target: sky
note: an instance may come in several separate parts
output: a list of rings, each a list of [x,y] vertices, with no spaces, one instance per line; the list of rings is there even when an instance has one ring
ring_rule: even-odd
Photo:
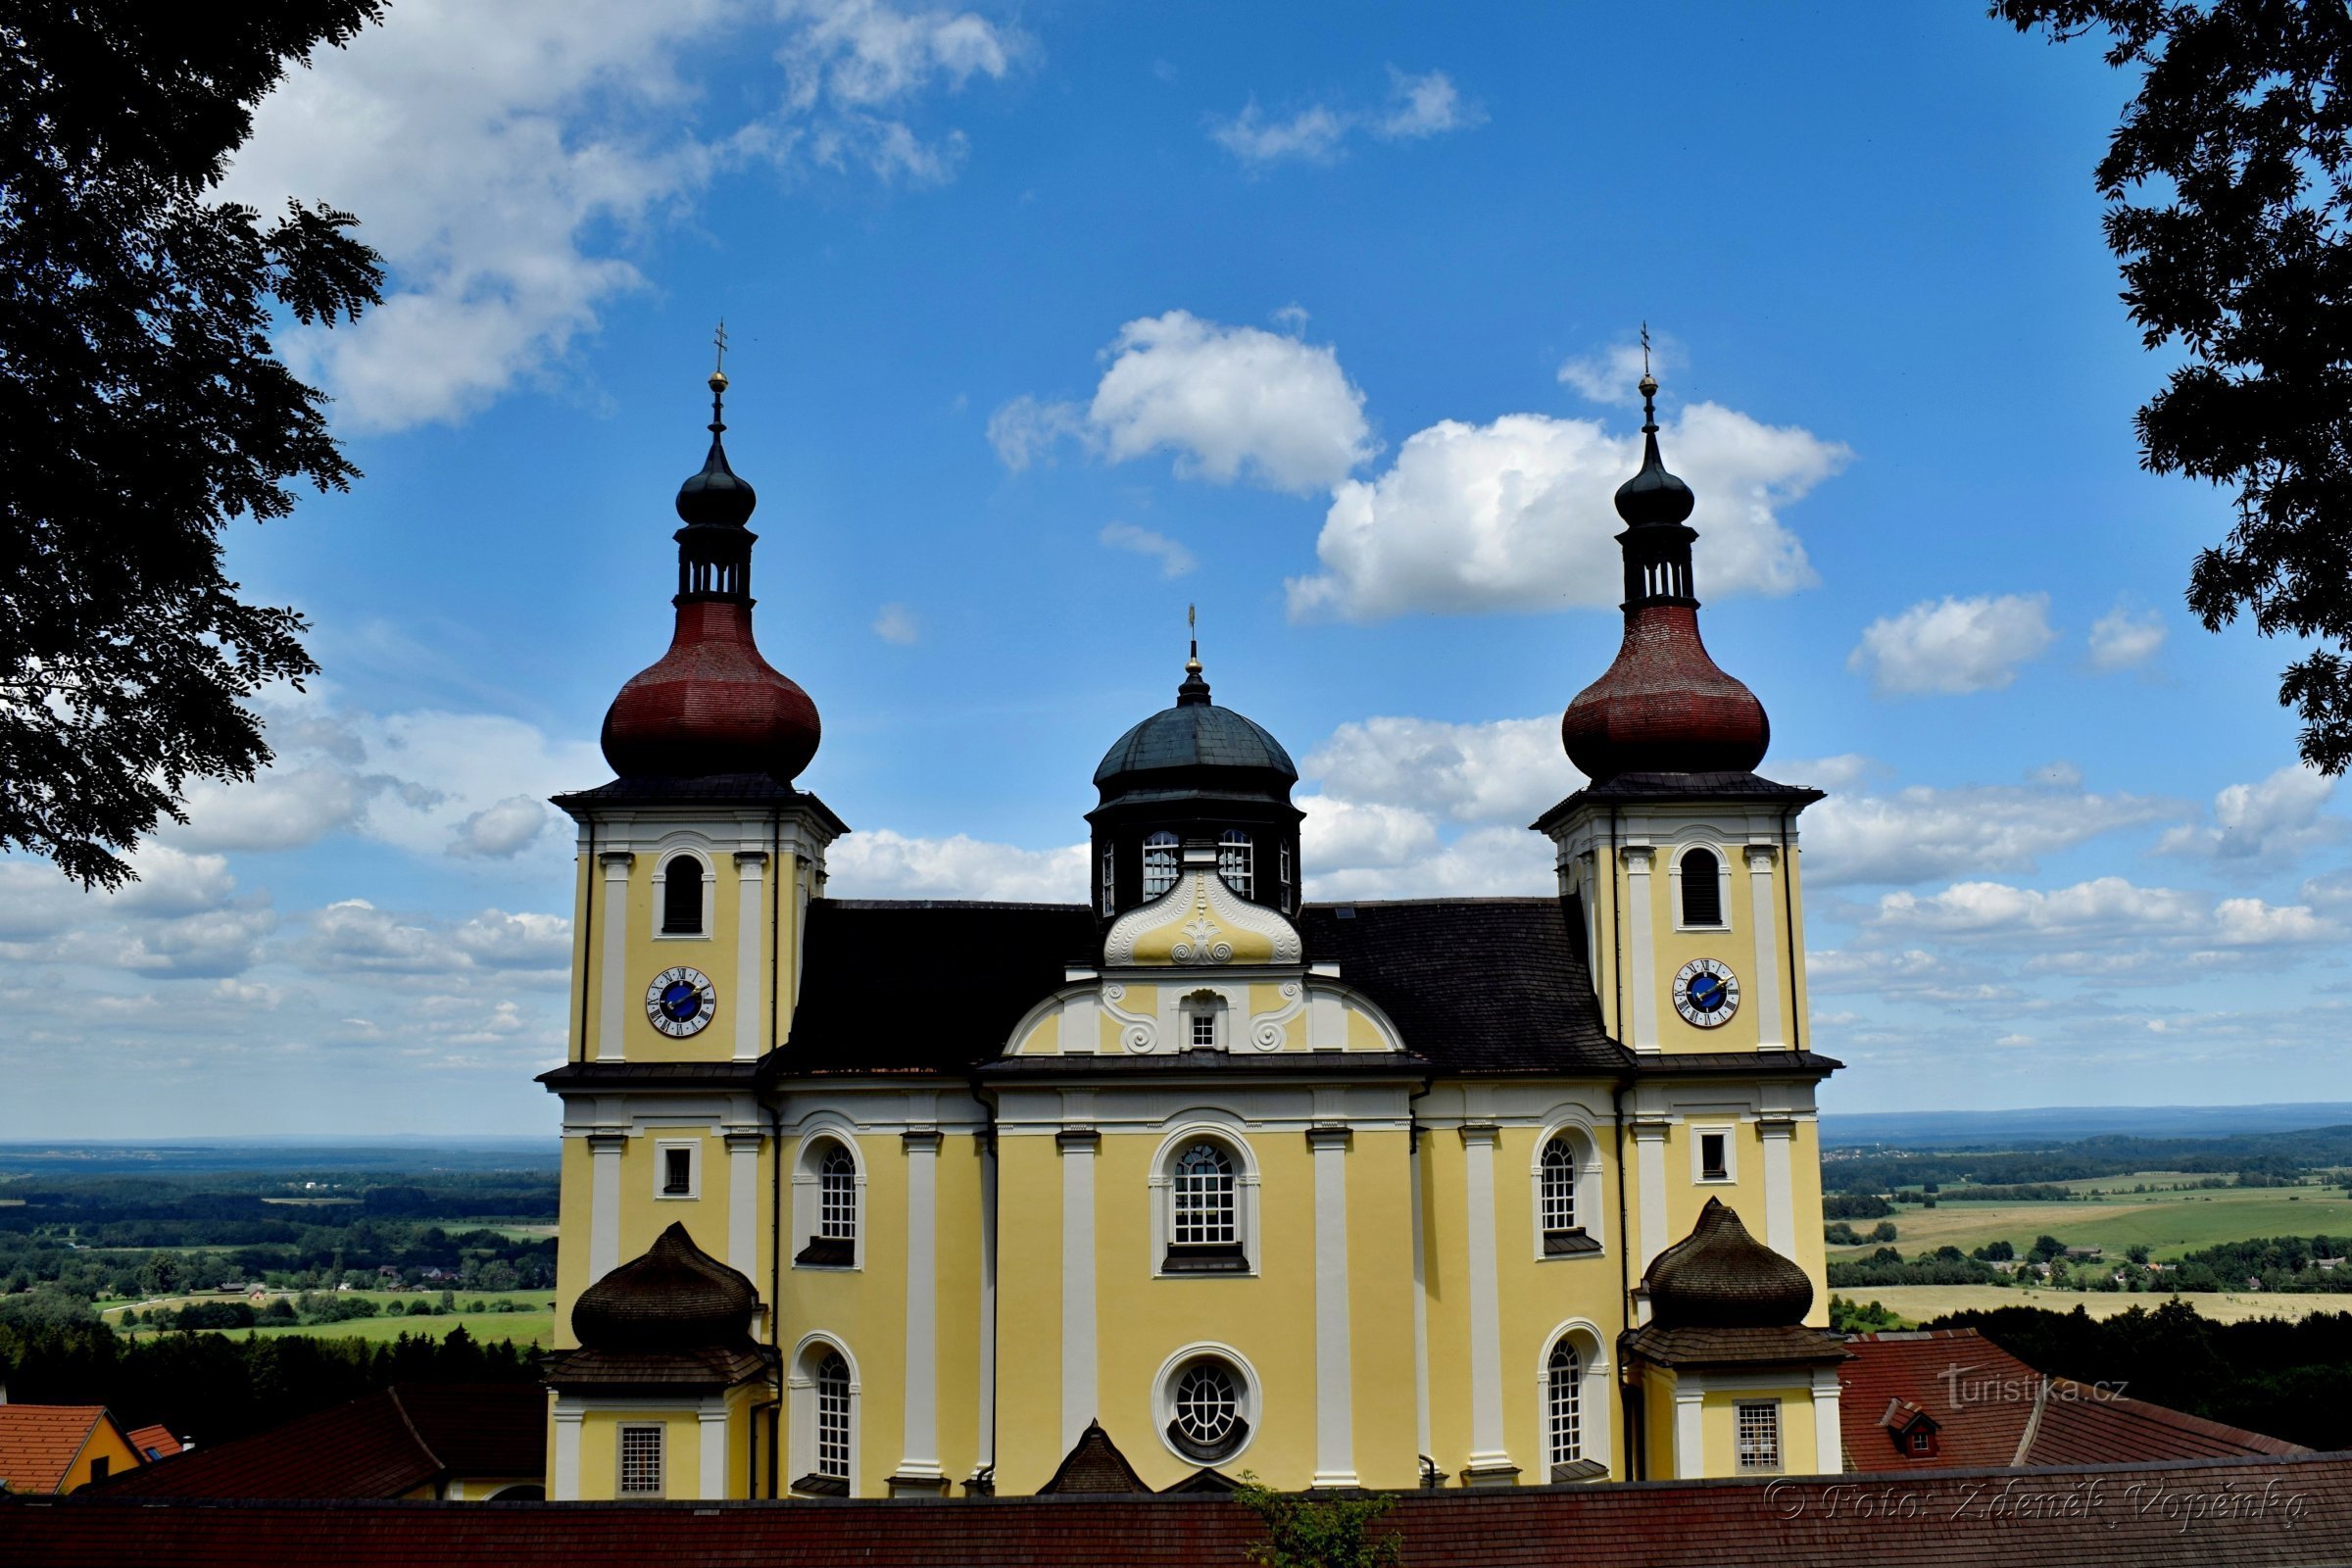
[[[2348,1099],[2352,832],[2337,786],[2301,768],[2275,684],[2293,648],[2199,627],[2180,603],[2190,559],[2230,525],[2226,495],[2139,471],[2130,417],[2171,367],[2127,320],[2089,172],[2131,86],[2090,47],[2025,39],[1968,7],[918,6],[900,0],[395,0],[387,24],[296,73],[264,104],[223,194],[271,209],[290,194],[350,209],[390,265],[386,301],[354,326],[281,334],[286,357],[334,396],[333,422],[365,479],[227,537],[228,570],[255,599],[303,611],[322,676],[264,699],[276,762],[254,783],[202,786],[119,895],[84,894],[38,860],[0,858],[0,1138],[553,1130],[558,1106],[530,1078],[563,1058],[572,836],[545,797],[609,777],[594,743],[611,695],[667,643],[675,486],[701,464],[713,323],[726,319],[730,456],[760,496],[754,576],[760,646],[820,707],[824,745],[803,780],[856,829],[830,855],[839,895],[1079,900],[1093,765],[1121,730],[1173,699],[1192,603],[1215,698],[1269,726],[1300,762],[1309,895],[1357,898],[1549,892],[1549,845],[1525,825],[1580,782],[1557,745],[1560,710],[1608,664],[1620,633],[1612,490],[1637,465],[1639,330],[1653,334],[1667,461],[1698,493],[1696,570],[1708,647],[1772,714],[1767,776],[1832,791],[1803,816],[1814,1046],[1849,1063],[1822,1092],[1831,1111]]]

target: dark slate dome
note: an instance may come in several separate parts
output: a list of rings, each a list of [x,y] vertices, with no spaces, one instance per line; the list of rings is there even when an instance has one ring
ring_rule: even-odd
[[[729,1344],[747,1337],[751,1318],[759,1303],[757,1291],[750,1279],[704,1253],[693,1242],[681,1223],[672,1223],[642,1256],[613,1270],[582,1294],[572,1309],[572,1329],[583,1347],[594,1349],[667,1350]]]
[[[1690,1237],[1655,1257],[1642,1278],[1650,1302],[1652,1323],[1662,1328],[1757,1328],[1800,1325],[1813,1300],[1813,1285],[1796,1263],[1752,1239],[1736,1212],[1717,1199],[1708,1200]]]
[[[1152,775],[1209,767],[1248,770],[1276,776],[1283,796],[1298,777],[1297,767],[1281,744],[1264,727],[1229,709],[1215,706],[1196,657],[1178,690],[1177,705],[1150,716],[1127,731],[1108,749],[1093,777],[1105,802],[1132,789],[1153,789]]]

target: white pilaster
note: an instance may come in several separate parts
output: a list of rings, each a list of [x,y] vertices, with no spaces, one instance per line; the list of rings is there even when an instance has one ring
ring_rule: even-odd
[[[1630,1045],[1638,1052],[1655,1052],[1660,1049],[1658,1035],[1658,1003],[1653,945],[1651,874],[1655,851],[1647,846],[1627,846],[1622,852],[1628,882],[1628,912],[1630,956],[1627,992],[1630,1015]]]
[[[738,1060],[753,1060],[761,1054],[760,999],[764,989],[760,985],[764,884],[767,854],[756,852],[737,852],[734,856],[739,890],[738,946],[734,1005],[735,1015],[734,1056]]]
[[[1421,1163],[1418,1157],[1418,1139],[1427,1135],[1416,1127],[1408,1168],[1413,1280],[1412,1306],[1417,1455],[1432,1453],[1430,1370],[1428,1337],[1427,1263],[1425,1254],[1424,1193]]]
[[[1465,1149],[1466,1205],[1472,1428],[1467,1479],[1508,1480],[1515,1472],[1507,1451],[1503,1428],[1494,1171],[1497,1130],[1491,1122],[1462,1125],[1459,1131]]]
[[[1344,1126],[1315,1126],[1306,1132],[1314,1171],[1317,1453],[1313,1487],[1351,1488],[1358,1485],[1352,1461],[1351,1355],[1347,1231],[1346,1159],[1352,1136]]]
[[[995,1446],[997,1367],[997,1272],[998,1239],[996,1228],[998,1173],[997,1152],[993,1134],[987,1134],[980,1166],[981,1200],[980,1217],[980,1289],[977,1423],[977,1470],[992,1470],[996,1460]]]
[[[1689,1387],[1687,1383],[1678,1383],[1674,1396],[1674,1446],[1675,1474],[1677,1479],[1697,1479],[1703,1477],[1703,1390]]]
[[[551,1472],[551,1501],[580,1500],[581,1438],[584,1410],[559,1398],[554,1409],[554,1451]]]
[[[1066,1453],[1097,1415],[1097,1352],[1095,1229],[1095,1168],[1101,1134],[1093,1128],[1070,1128],[1056,1134],[1062,1172],[1061,1448]]]
[[[723,1138],[728,1156],[728,1219],[727,1265],[748,1277],[758,1281],[758,1160],[763,1138],[758,1131],[729,1131]]]
[[[726,1412],[722,1402],[712,1400],[698,1413],[699,1490],[695,1494],[699,1499],[713,1500],[725,1498],[728,1435]]]
[[[1796,1231],[1793,1193],[1792,1156],[1795,1123],[1788,1118],[1766,1118],[1757,1124],[1762,1139],[1766,1234],[1766,1246],[1786,1256],[1792,1257],[1796,1243]]]
[[[1650,1263],[1668,1246],[1665,1152],[1670,1124],[1663,1120],[1636,1120],[1628,1127],[1635,1139],[1640,1221],[1640,1248],[1634,1272],[1638,1279]]]
[[[604,880],[603,950],[599,959],[601,983],[597,1036],[591,1059],[615,1062],[625,1057],[627,986],[626,946],[630,873],[635,855],[625,852],[604,852],[600,857]]]
[[[591,1133],[586,1137],[591,1158],[588,1274],[586,1284],[593,1285],[620,1264],[620,1165],[627,1135],[614,1131]]]
[[[935,1203],[937,1158],[942,1136],[936,1129],[917,1129],[903,1133],[907,1184],[906,1327],[905,1357],[906,1376],[903,1452],[893,1482],[932,1482],[942,1478],[937,1440],[937,1376]]]
[[[1786,1050],[1788,1036],[1784,1015],[1778,967],[1780,927],[1774,889],[1775,847],[1751,845],[1744,851],[1751,888],[1754,948],[1750,993],[1759,1034],[1758,1050]]]
[[[1812,1377],[1813,1406],[1816,1439],[1815,1473],[1831,1475],[1842,1473],[1840,1382],[1836,1368],[1815,1369]]]

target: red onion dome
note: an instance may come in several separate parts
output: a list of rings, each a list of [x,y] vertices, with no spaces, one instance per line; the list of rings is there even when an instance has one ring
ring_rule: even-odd
[[[1771,729],[1764,709],[1750,690],[1715,665],[1699,634],[1691,563],[1696,532],[1686,524],[1696,501],[1689,486],[1665,468],[1659,449],[1654,409],[1655,379],[1643,375],[1645,451],[1642,470],[1616,492],[1615,506],[1628,526],[1618,537],[1625,563],[1625,634],[1609,670],[1571,702],[1562,720],[1562,742],[1571,760],[1595,783],[1626,773],[1751,772],[1767,753]]]
[[[679,571],[674,638],[663,658],[626,682],[606,715],[601,740],[608,762],[623,778],[690,778],[728,774],[765,775],[789,783],[811,761],[822,736],[817,710],[805,691],[761,658],[754,638],[749,574],[754,536],[745,525],[757,503],[752,487],[733,473],[722,448],[724,373],[710,377],[713,397],[712,441],[703,469],[684,482],[677,497]]]

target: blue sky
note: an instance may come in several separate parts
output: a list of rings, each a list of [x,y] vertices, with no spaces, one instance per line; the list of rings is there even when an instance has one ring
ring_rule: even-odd
[[[821,707],[826,742],[804,780],[858,829],[834,858],[844,894],[1076,898],[1091,767],[1120,729],[1170,699],[1192,601],[1216,696],[1272,727],[1303,764],[1310,892],[1360,897],[1545,890],[1546,847],[1523,825],[1577,782],[1557,748],[1556,715],[1616,646],[1612,488],[1632,466],[1629,345],[1645,319],[1659,339],[1668,460],[1699,492],[1697,568],[1709,645],[1773,714],[1772,775],[1836,792],[1806,817],[1817,1045],[1852,1063],[1825,1092],[1830,1109],[2352,1098],[2340,1053],[2352,858],[2338,791],[2294,767],[2293,725],[2272,699],[2288,649],[2198,629],[2179,601],[2190,555],[2228,526],[2224,497],[2138,472],[2129,417],[2165,371],[2124,317],[2088,173],[2129,87],[2088,47],[2047,48],[1958,7],[922,7],[858,3],[410,4],[269,102],[229,190],[267,204],[290,192],[351,207],[392,263],[391,298],[360,326],[284,345],[327,388],[363,483],[229,541],[233,574],[312,616],[323,679],[269,702],[279,764],[256,785],[206,791],[122,897],[80,895],[37,863],[0,860],[1,1137],[544,1129],[556,1112],[529,1076],[561,1056],[569,835],[542,797],[605,777],[593,741],[611,694],[666,641],[672,491],[700,460],[711,323],[728,319],[731,454],[761,494],[755,577],[762,647]]]

